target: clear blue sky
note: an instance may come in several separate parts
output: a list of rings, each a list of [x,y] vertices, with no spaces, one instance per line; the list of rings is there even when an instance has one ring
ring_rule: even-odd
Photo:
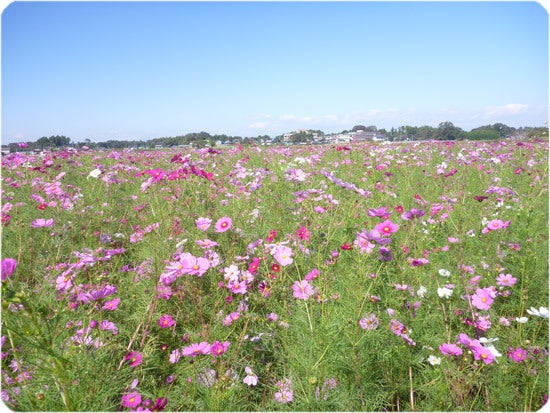
[[[388,128],[404,125],[435,126],[447,120],[466,130],[483,125],[501,122],[511,126],[543,126],[548,119],[548,13],[536,2],[124,2],[14,2],[3,10],[1,26],[2,143],[29,141],[57,134],[68,136],[74,141],[120,139],[149,139],[202,131],[244,136],[275,135],[301,128],[337,132],[360,124]]]

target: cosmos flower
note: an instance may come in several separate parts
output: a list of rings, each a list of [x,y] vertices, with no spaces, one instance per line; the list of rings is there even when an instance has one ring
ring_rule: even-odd
[[[142,397],[140,393],[136,392],[131,392],[133,393],[128,393],[123,395],[122,398],[121,403],[123,407],[130,408],[134,408],[140,405],[142,400]]]
[[[496,280],[496,284],[505,287],[511,287],[515,285],[518,279],[514,277],[510,274],[499,274]]]
[[[165,314],[161,316],[158,321],[158,325],[162,328],[169,328],[175,325],[176,322],[171,315],[167,314]]]
[[[453,292],[453,290],[445,287],[442,287],[437,289],[437,293],[440,298],[450,298]]]
[[[40,218],[35,220],[29,225],[33,228],[51,227],[54,223],[54,222],[53,218],[49,219],[46,219]]]
[[[458,356],[462,355],[462,349],[455,344],[449,343],[445,343],[441,345],[440,344],[439,348],[442,354],[447,355]]]
[[[101,174],[102,172],[101,170],[96,168],[96,169],[93,170],[88,174],[87,179],[93,178],[97,179]]]
[[[526,360],[527,356],[527,352],[524,348],[518,347],[515,349],[512,347],[510,347],[508,353],[508,357],[512,360],[517,363],[521,363],[522,361]]]
[[[374,330],[378,327],[379,323],[379,322],[375,314],[371,313],[359,320],[359,324],[362,329],[369,330]]]
[[[113,311],[117,309],[121,299],[119,298],[115,298],[115,299],[105,302],[105,303],[102,308],[102,309],[110,311]]]
[[[232,222],[231,218],[227,217],[221,217],[215,224],[215,231],[219,233],[221,233],[225,232],[231,228],[232,226]]]
[[[3,282],[11,276],[15,270],[17,266],[18,261],[12,258],[4,258],[1,262],[1,281]]]
[[[212,343],[210,351],[213,356],[218,356],[225,353],[230,345],[230,341],[225,341],[224,343],[218,342],[220,341],[214,341],[216,342]]]
[[[258,377],[252,370],[249,366],[246,366],[245,369],[246,376],[243,380],[243,382],[249,386],[256,386],[258,382]]]
[[[482,310],[488,310],[493,302],[494,298],[493,288],[478,288],[472,298],[471,302],[477,309]]]
[[[211,224],[212,220],[208,218],[200,217],[195,222],[198,229],[203,231],[207,231]]]
[[[427,361],[432,365],[437,365],[441,364],[441,358],[433,355],[429,355]]]
[[[274,249],[272,250],[272,254],[276,261],[282,266],[286,266],[292,264],[293,260],[292,255],[293,257],[293,253],[292,249],[286,246],[282,245],[276,245]]]
[[[385,220],[384,222],[380,223],[375,226],[375,230],[379,232],[382,236],[385,236],[390,235],[394,233],[398,230],[399,226],[391,221],[392,220]]]
[[[315,292],[313,288],[310,283],[306,280],[301,280],[303,281],[295,281],[293,285],[292,286],[293,292],[293,296],[298,299],[306,300],[310,298]]]
[[[142,362],[142,355],[141,353],[136,351],[131,351],[133,352],[130,352],[126,355],[125,360],[129,362],[129,366],[133,368],[141,364]]]
[[[183,348],[181,352],[182,356],[190,356],[194,357],[198,355],[202,355],[209,354],[211,351],[211,345],[206,342],[203,342],[199,343],[194,343],[189,346]]]
[[[540,306],[538,310],[534,307],[529,308],[531,309],[526,310],[528,314],[536,316],[541,317],[548,319],[549,317],[549,312],[548,308]]]

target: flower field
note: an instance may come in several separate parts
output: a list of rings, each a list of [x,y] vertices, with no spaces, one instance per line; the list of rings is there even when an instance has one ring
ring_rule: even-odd
[[[43,154],[17,153],[2,156],[2,401],[14,411],[533,411],[541,408],[548,396],[548,142],[543,140],[501,140],[481,142],[352,143],[346,146],[238,147],[230,148],[103,151],[75,150]]]

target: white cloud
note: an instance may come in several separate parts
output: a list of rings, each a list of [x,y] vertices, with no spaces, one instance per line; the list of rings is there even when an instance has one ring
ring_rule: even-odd
[[[512,115],[526,112],[529,108],[529,105],[516,103],[509,104],[498,106],[489,106],[484,108],[484,112],[485,116],[489,117],[494,116],[501,116]]]

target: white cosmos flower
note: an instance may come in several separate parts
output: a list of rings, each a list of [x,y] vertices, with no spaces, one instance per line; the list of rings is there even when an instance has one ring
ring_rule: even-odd
[[[527,322],[528,320],[528,318],[526,317],[516,317],[515,319],[517,322],[522,324]]]
[[[526,310],[528,314],[545,318],[549,319],[549,312],[548,308],[540,306],[538,310],[534,307],[529,308],[531,309]]]
[[[94,178],[98,178],[101,174],[101,170],[96,168],[97,169],[92,170],[89,174],[87,178],[88,180],[90,177]]]
[[[450,298],[453,292],[453,290],[445,287],[442,287],[437,289],[437,293],[440,298]]]
[[[423,286],[419,286],[421,287],[417,290],[417,295],[422,298],[425,297],[425,296],[427,292],[427,288]]]
[[[441,362],[441,358],[433,355],[430,355],[428,358],[428,362],[432,365],[439,365]]]

